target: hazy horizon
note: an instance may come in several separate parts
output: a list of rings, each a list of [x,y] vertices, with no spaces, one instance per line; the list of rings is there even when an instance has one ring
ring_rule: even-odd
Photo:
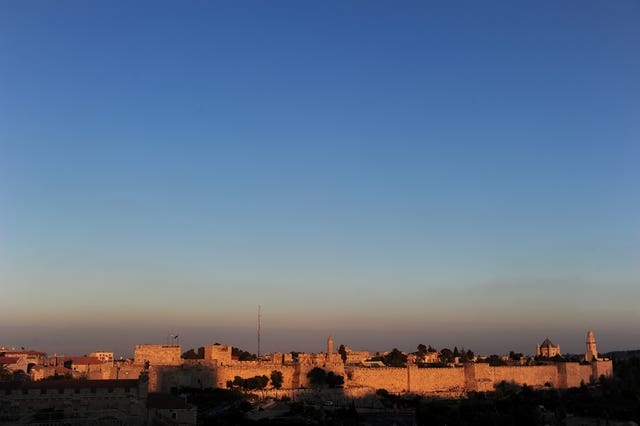
[[[531,352],[547,335],[566,352],[583,352],[587,329],[594,329],[600,351],[640,347],[640,119],[640,4],[634,1],[498,2],[199,2],[66,2],[1,2],[0,15],[0,229],[0,344],[79,353],[103,349],[131,355],[135,343],[163,343],[168,333],[180,333],[184,349],[219,342],[255,352],[256,305],[264,306],[263,351],[323,351],[327,336],[356,349],[414,351],[417,344],[467,347],[479,353]]]

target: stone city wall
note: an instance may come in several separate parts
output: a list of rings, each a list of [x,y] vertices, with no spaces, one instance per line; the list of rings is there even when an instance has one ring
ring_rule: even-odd
[[[561,388],[580,386],[581,381],[586,383],[600,376],[595,373],[611,375],[611,361],[588,365],[581,365],[577,363],[559,363],[551,365],[533,366],[505,366],[493,367],[487,364],[468,364],[463,368],[418,368],[414,366],[407,368],[393,368],[341,367],[331,364],[317,365],[326,370],[345,376],[345,386],[366,388],[373,392],[378,389],[385,389],[391,393],[445,394],[452,395],[461,394],[467,391],[493,391],[496,385],[503,381],[535,387],[551,386]],[[282,387],[286,389],[311,387],[306,374],[317,366],[311,365],[289,364],[288,365],[253,362],[237,362],[230,365],[215,365],[200,361],[177,367],[159,366],[151,369],[150,380],[150,391],[169,391],[171,387],[187,386],[194,387],[211,387],[226,388],[227,381],[233,381],[237,375],[245,379],[263,375],[270,377],[272,371],[280,371],[283,375]]]
[[[216,367],[204,364],[201,365],[162,366],[151,367],[149,371],[149,392],[159,392],[170,393],[178,388],[185,387],[202,389],[219,387],[216,382]]]
[[[581,385],[581,383],[589,383],[593,370],[591,365],[581,365],[578,363],[564,363],[562,364],[558,364],[559,380],[558,387],[562,388],[577,387]]]
[[[590,366],[577,363],[559,363],[536,366],[492,366],[483,363],[467,364],[463,367],[421,368],[411,365],[405,368],[395,368],[385,367],[375,368],[348,366],[322,354],[302,354],[298,363],[269,363],[253,361],[242,362],[230,360],[230,346],[215,345],[206,347],[206,360],[182,360],[180,345],[136,345],[134,364],[121,367],[102,365],[89,378],[137,378],[147,360],[150,364],[149,390],[166,392],[180,386],[202,388],[211,387],[226,388],[227,381],[233,381],[237,375],[245,379],[257,376],[270,376],[272,371],[281,371],[283,375],[283,389],[309,388],[310,384],[307,375],[312,369],[318,367],[345,378],[345,387],[368,389],[372,392],[380,388],[393,393],[444,394],[456,395],[469,391],[493,391],[496,385],[503,381],[536,387],[550,386],[559,388],[576,387],[597,379],[602,375],[611,376],[613,371],[611,360],[593,362]]]
[[[220,364],[228,364],[232,362],[232,346],[228,345],[208,345],[204,347],[204,359],[207,361],[214,361]]]
[[[525,384],[535,387],[542,387],[548,384],[554,387],[559,387],[560,384],[557,365],[527,366],[498,366],[494,367],[487,364],[474,364],[475,373],[475,391],[493,391],[496,385],[503,381],[510,382],[514,382],[519,385]]]
[[[340,362],[326,362],[322,361],[317,364],[303,363],[297,364],[298,371],[297,376],[294,376],[294,387],[305,387],[307,388],[312,386],[308,377],[307,376],[308,373],[315,368],[321,368],[327,372],[327,373],[332,372],[336,375],[344,376],[345,384],[348,382],[344,364],[340,358]],[[298,381],[295,381],[296,377]]]
[[[138,379],[144,369],[144,365],[128,364],[123,365],[105,365],[99,370],[92,370],[87,376],[88,379],[109,379],[113,380],[120,379],[118,380],[127,379]]]
[[[496,385],[503,381],[535,387],[542,387],[549,386],[558,388],[577,387],[582,382],[587,383],[591,380],[595,380],[601,375],[612,376],[612,368],[611,361],[601,361],[590,365],[581,365],[577,363],[559,363],[550,365],[532,366],[498,366],[494,367],[487,364],[468,364],[461,368],[417,368],[413,366],[406,368],[379,368],[347,367],[348,385],[367,387],[375,389],[384,389],[393,393],[408,392],[422,394],[444,393],[451,394],[460,394],[466,391],[493,391]]]
[[[216,369],[217,373],[216,384],[218,388],[226,388],[227,381],[233,381],[236,376],[246,379],[264,375],[270,378],[272,371],[280,371],[283,375],[283,379],[282,388],[290,388],[294,387],[294,377],[299,370],[293,365],[271,364],[252,362],[251,365],[242,365],[238,363],[234,365],[224,366],[218,366]],[[267,387],[271,387],[270,381]]]
[[[592,369],[592,377],[596,380],[600,378],[600,376],[610,377],[613,376],[613,365],[612,360],[601,360],[591,363]]]
[[[390,392],[395,393],[399,393],[408,391],[407,382],[408,373],[406,368],[381,367],[379,368],[355,367],[349,367],[346,369],[349,380],[346,383],[358,386],[370,387],[374,391],[378,389],[385,389]]]
[[[443,392],[450,393],[463,393],[466,385],[464,368],[422,368],[410,367],[409,370],[407,389],[411,392],[424,394],[429,393],[439,393]]]

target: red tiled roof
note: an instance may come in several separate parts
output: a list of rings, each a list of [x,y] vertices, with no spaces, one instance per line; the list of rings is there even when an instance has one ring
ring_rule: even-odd
[[[3,356],[1,357],[0,358],[0,364],[6,364],[4,365],[14,364],[18,362],[19,360],[19,358]]]

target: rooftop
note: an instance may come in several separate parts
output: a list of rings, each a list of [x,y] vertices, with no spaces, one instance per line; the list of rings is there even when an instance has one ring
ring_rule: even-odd
[[[84,356],[80,356],[76,357],[66,357],[64,361],[66,362],[69,361],[76,365],[84,365],[99,364],[103,364],[103,361],[96,357]]]
[[[555,347],[557,346],[553,344],[549,338],[548,336],[543,342],[542,341],[541,347]]]

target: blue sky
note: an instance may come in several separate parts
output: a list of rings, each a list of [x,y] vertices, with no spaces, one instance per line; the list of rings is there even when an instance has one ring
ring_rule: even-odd
[[[321,350],[327,334],[357,349],[415,349],[418,343],[470,347],[481,352],[530,351],[548,335],[566,350],[582,351],[587,328],[593,328],[604,350],[639,346],[640,161],[640,4],[624,1],[510,2],[86,2],[0,2],[0,258],[0,344],[37,347],[44,350],[88,352],[99,346],[125,353],[136,343],[162,341],[168,333],[179,332],[188,347],[219,341],[255,350],[255,310],[264,305],[264,350]]]

